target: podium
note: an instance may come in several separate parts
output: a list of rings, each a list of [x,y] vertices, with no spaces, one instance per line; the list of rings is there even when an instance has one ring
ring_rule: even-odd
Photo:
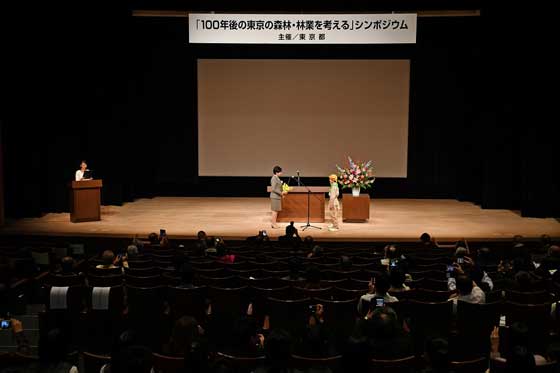
[[[101,191],[102,183],[102,179],[97,179],[93,180],[73,181],[69,184],[70,189],[70,219],[73,223],[89,221],[96,221],[100,220]]]
[[[342,217],[343,221],[352,222],[365,222],[369,220],[370,214],[370,197],[368,193],[363,193],[356,197],[351,194],[347,193],[342,193],[342,208],[343,212]]]
[[[307,188],[299,186],[293,186],[288,193],[282,200],[282,210],[278,214],[277,222],[288,222],[292,221],[297,222],[307,222]],[[325,220],[325,193],[329,192],[330,187],[312,186],[308,188],[311,190],[310,201],[310,209],[309,213],[310,217],[310,222],[317,223],[323,223]],[[269,186],[266,191],[270,193],[271,187]]]

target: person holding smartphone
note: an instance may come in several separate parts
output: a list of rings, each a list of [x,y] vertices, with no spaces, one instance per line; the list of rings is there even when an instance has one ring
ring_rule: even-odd
[[[387,274],[382,273],[371,279],[368,285],[368,293],[362,295],[358,303],[358,312],[363,315],[367,312],[367,311],[363,305],[366,302],[372,302],[374,298],[379,298],[383,299],[385,304],[389,303],[398,302],[398,298],[388,293],[390,286],[390,282]]]

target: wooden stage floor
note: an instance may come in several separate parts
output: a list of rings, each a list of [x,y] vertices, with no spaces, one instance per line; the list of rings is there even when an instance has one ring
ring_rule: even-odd
[[[151,232],[159,232],[159,228],[165,228],[170,238],[193,239],[198,230],[204,230],[211,235],[220,235],[227,239],[243,239],[265,228],[272,238],[284,234],[285,223],[280,224],[282,229],[270,229],[269,198],[210,198],[158,197],[151,199],[142,199],[119,206],[102,206],[102,220],[97,222],[71,223],[68,213],[51,213],[39,218],[28,218],[8,222],[0,229],[0,233],[66,236],[130,237],[135,234],[146,236]],[[484,210],[472,203],[438,199],[378,199],[371,202],[369,222],[363,223],[342,223],[340,232],[328,232],[326,223],[314,223],[324,229],[309,229],[299,234],[310,235],[319,240],[340,241],[400,241],[417,240],[421,233],[428,232],[440,240],[454,240],[462,237],[473,240],[496,240],[511,239],[516,233],[528,237],[537,237],[544,234],[560,238],[560,222],[554,219],[523,218],[511,210]],[[298,229],[305,222],[295,222]]]

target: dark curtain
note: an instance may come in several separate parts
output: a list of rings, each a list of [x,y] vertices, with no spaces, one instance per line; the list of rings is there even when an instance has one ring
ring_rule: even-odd
[[[8,99],[3,114],[3,132],[6,214],[13,217],[36,216],[46,212],[68,210],[68,184],[82,159],[87,159],[95,177],[104,179],[103,204],[118,204],[139,198],[164,195],[205,196],[263,196],[269,178],[197,178],[196,58],[406,58],[411,60],[411,73],[408,177],[401,179],[379,179],[371,195],[375,198],[453,198],[478,203],[481,207],[520,210],[524,216],[559,216],[557,162],[553,141],[554,126],[550,123],[526,121],[530,92],[519,88],[529,80],[524,57],[515,38],[507,33],[513,28],[514,18],[495,9],[484,9],[481,17],[449,18],[419,18],[417,44],[410,46],[188,46],[186,19],[131,18],[128,10],[108,1],[103,5],[81,5],[77,12],[88,16],[58,19],[58,25],[42,28],[21,36],[9,46],[17,56],[9,64],[6,84],[1,88]],[[327,183],[322,179],[306,179],[308,184]],[[33,40],[40,35],[39,47],[31,48]]]

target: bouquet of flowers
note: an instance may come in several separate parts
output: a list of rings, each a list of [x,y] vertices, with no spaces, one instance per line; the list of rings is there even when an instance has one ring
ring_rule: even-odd
[[[292,190],[293,188],[288,185],[287,183],[283,183],[282,186],[283,193],[284,192],[288,192]]]
[[[336,167],[339,173],[338,177],[338,181],[342,188],[360,188],[369,189],[375,180],[373,176],[373,168],[372,161],[362,162],[354,162],[350,156],[348,157],[350,168],[342,168],[336,164]]]

